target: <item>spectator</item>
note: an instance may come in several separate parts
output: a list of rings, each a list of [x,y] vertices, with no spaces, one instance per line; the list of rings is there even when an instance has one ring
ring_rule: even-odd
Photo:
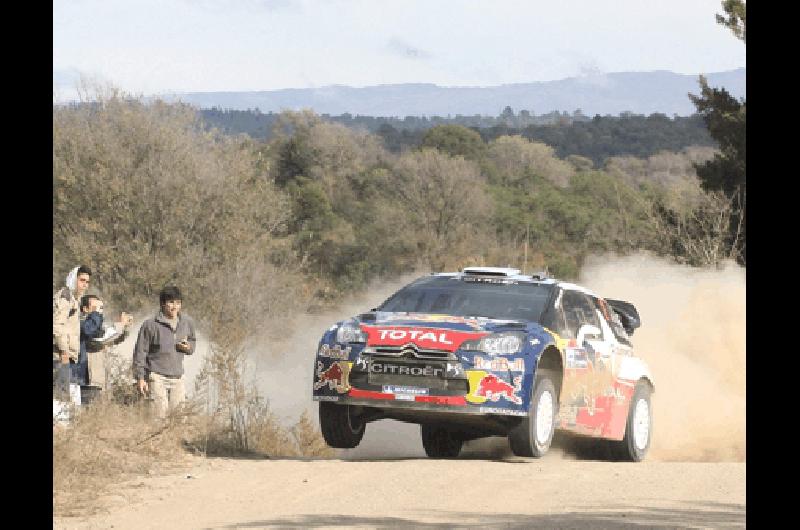
[[[66,285],[54,294],[53,305],[53,360],[55,397],[62,401],[73,401],[80,404],[80,391],[71,393],[70,363],[77,363],[79,359],[80,341],[80,314],[78,300],[89,287],[91,272],[88,267],[82,265],[71,270],[66,279]]]
[[[81,386],[82,403],[90,403],[96,396],[98,392],[106,388],[106,357],[108,347],[124,340],[127,336],[132,317],[123,311],[118,321],[112,326],[104,327],[104,302],[96,295],[86,295],[81,298],[80,306],[81,312],[81,325],[79,362],[72,365],[72,380]]]
[[[145,321],[140,328],[133,354],[133,370],[139,392],[143,395],[150,394],[153,398],[157,415],[161,418],[165,417],[168,410],[177,407],[185,398],[183,357],[194,353],[196,340],[193,320],[181,312],[182,304],[182,296],[179,289],[173,286],[163,288],[159,295],[160,311],[156,316]]]

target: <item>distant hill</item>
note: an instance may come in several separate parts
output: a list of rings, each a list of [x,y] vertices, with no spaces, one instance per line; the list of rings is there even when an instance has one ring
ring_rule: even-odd
[[[546,82],[511,84],[489,87],[442,87],[432,84],[404,84],[382,85],[359,88],[337,85],[307,89],[290,89],[250,92],[220,92],[184,93],[161,96],[169,100],[179,99],[202,108],[216,108],[245,110],[258,108],[262,112],[309,108],[321,114],[341,115],[346,113],[370,116],[414,116],[497,115],[508,105],[515,111],[526,110],[539,115],[553,111],[572,111],[579,109],[586,115],[618,115],[624,112],[648,115],[652,113],[686,116],[696,112],[686,93],[699,93],[698,76],[679,74],[667,71],[598,74]],[[724,87],[737,98],[746,97],[745,67],[730,71],[707,74],[710,85]]]

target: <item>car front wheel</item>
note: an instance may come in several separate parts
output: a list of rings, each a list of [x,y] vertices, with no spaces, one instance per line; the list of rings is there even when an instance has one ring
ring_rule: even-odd
[[[555,421],[558,410],[558,399],[552,379],[552,375],[543,369],[537,376],[530,405],[529,415],[520,422],[509,434],[509,440],[512,451],[516,456],[541,457],[549,450],[553,438],[555,427]]]
[[[329,446],[335,448],[354,448],[358,446],[365,432],[365,423],[358,417],[354,415],[350,405],[337,404],[332,402],[322,401],[319,404],[319,414],[320,426],[324,439]]]

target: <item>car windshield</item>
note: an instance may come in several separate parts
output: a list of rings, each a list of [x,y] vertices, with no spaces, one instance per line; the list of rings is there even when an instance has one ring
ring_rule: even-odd
[[[501,319],[529,321],[538,322],[545,308],[553,288],[553,284],[521,283],[488,283],[475,278],[441,277],[432,276],[420,279],[397,292],[379,307],[378,311],[393,312],[409,312],[445,314],[459,316],[480,316]]]

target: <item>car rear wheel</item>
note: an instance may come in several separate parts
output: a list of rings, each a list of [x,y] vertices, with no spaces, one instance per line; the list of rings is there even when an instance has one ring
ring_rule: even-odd
[[[319,417],[321,430],[326,443],[332,448],[354,448],[358,446],[365,432],[365,424],[359,417],[354,415],[351,405],[344,405],[322,400],[319,404]]]
[[[421,436],[424,449],[428,457],[437,458],[456,458],[459,454],[463,444],[463,440],[453,432],[441,427],[423,424],[421,427]]]
[[[552,381],[554,375],[542,369],[537,375],[529,410],[529,415],[522,420],[509,434],[509,440],[512,451],[516,456],[535,457],[541,457],[548,451],[552,442],[555,426],[555,421],[558,410],[558,400],[554,385]]]
[[[644,458],[650,446],[652,435],[652,422],[651,391],[650,387],[646,382],[640,381],[635,388],[629,408],[624,437],[622,441],[611,443],[616,457],[622,460],[638,462]]]

